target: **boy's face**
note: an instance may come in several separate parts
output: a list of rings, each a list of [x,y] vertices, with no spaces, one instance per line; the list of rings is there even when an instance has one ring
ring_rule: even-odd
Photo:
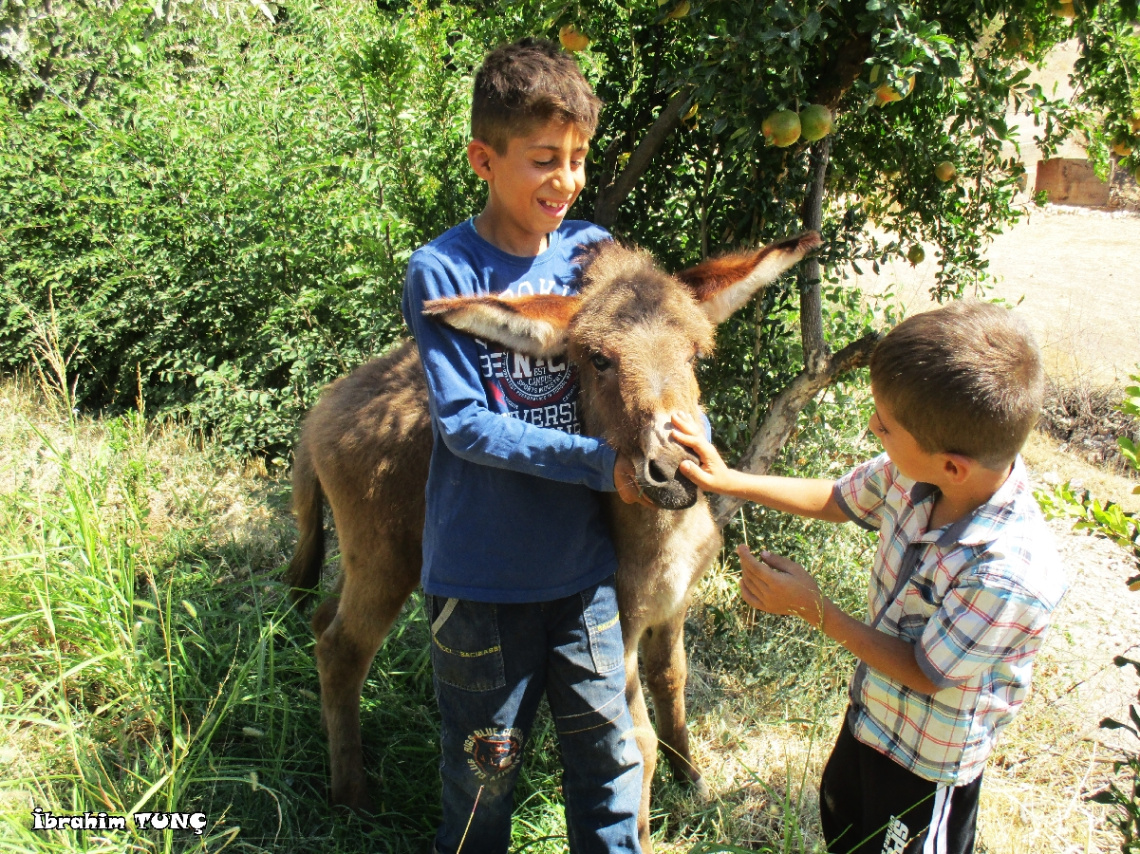
[[[477,223],[480,233],[496,246],[512,254],[525,256],[538,254],[546,248],[546,236],[560,225],[585,184],[585,160],[590,140],[574,124],[551,121],[527,134],[511,138],[505,152],[499,154],[489,145],[477,140],[468,146],[469,160],[476,173],[488,183],[489,193],[488,203]]]
[[[923,450],[913,435],[900,425],[889,408],[881,400],[872,387],[872,393],[875,403],[875,410],[869,421],[869,429],[880,441],[887,455],[903,475],[915,481],[940,484],[944,455]]]

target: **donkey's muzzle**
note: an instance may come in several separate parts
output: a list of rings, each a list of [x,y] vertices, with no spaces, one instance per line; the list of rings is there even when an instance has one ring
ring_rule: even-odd
[[[643,491],[657,506],[663,509],[676,511],[688,509],[696,503],[698,495],[698,489],[696,485],[678,471],[674,478],[660,485],[653,485],[645,487]]]

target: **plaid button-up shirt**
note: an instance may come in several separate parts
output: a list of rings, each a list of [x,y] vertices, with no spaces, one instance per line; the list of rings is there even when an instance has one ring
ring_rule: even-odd
[[[919,776],[942,784],[962,785],[978,777],[1001,729],[1012,719],[1029,689],[1033,662],[1054,610],[1068,585],[1051,536],[1028,485],[1023,461],[1018,457],[1010,475],[989,501],[971,514],[943,528],[927,530],[938,492],[935,486],[906,479],[884,454],[856,468],[837,482],[834,493],[840,507],[857,523],[880,534],[869,585],[869,623],[875,629],[915,644],[917,663],[938,689],[932,696],[915,691],[862,663],[857,667],[849,687],[851,710],[848,723],[857,739],[879,750]]]

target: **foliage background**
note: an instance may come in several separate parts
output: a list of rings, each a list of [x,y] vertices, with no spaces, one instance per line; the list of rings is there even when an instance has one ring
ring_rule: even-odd
[[[657,3],[653,0],[367,3],[354,0],[266,5],[259,0],[57,3],[11,0],[0,17],[0,370],[27,366],[44,327],[55,325],[75,375],[77,403],[89,409],[123,411],[144,400],[150,412],[184,414],[231,449],[285,461],[298,419],[324,383],[388,346],[403,330],[396,303],[410,251],[481,208],[482,195],[464,157],[470,80],[487,48],[524,35],[553,36],[569,22],[594,39],[579,59],[607,105],[593,151],[590,186],[573,213],[584,218],[626,168],[636,179],[612,223],[616,234],[652,249],[670,268],[799,230],[811,171],[808,146],[765,146],[759,124],[770,110],[827,99],[838,111],[824,217],[824,276],[837,283],[849,262],[877,265],[921,242],[939,256],[938,292],[951,297],[985,277],[984,242],[1021,212],[1011,204],[1024,167],[1002,147],[1014,140],[1004,118],[1010,105],[1037,113],[1046,149],[1083,117],[1025,82],[1026,67],[1058,39],[1078,32],[1096,48],[1086,64],[1090,109],[1111,108],[1101,133],[1121,133],[1121,104],[1140,104],[1140,53],[1125,31],[1130,10],[1113,1],[1086,7],[1075,25],[1049,12],[1045,0],[938,4],[869,0]],[[707,370],[705,383],[727,440],[749,431],[765,401],[785,382],[799,342],[762,318],[797,303],[791,284],[722,335],[720,360]],[[875,63],[890,80],[916,79],[912,97],[878,108],[866,77]],[[675,96],[684,103],[647,160],[635,148],[667,116]],[[943,185],[930,172],[943,158],[956,162],[960,179]],[[866,324],[852,321],[836,339],[840,346]]]

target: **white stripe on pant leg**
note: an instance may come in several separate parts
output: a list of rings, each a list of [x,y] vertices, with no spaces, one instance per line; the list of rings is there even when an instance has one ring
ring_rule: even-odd
[[[922,854],[946,854],[947,848],[947,830],[953,791],[953,787],[948,785],[940,785],[936,790],[931,822],[923,848]]]

